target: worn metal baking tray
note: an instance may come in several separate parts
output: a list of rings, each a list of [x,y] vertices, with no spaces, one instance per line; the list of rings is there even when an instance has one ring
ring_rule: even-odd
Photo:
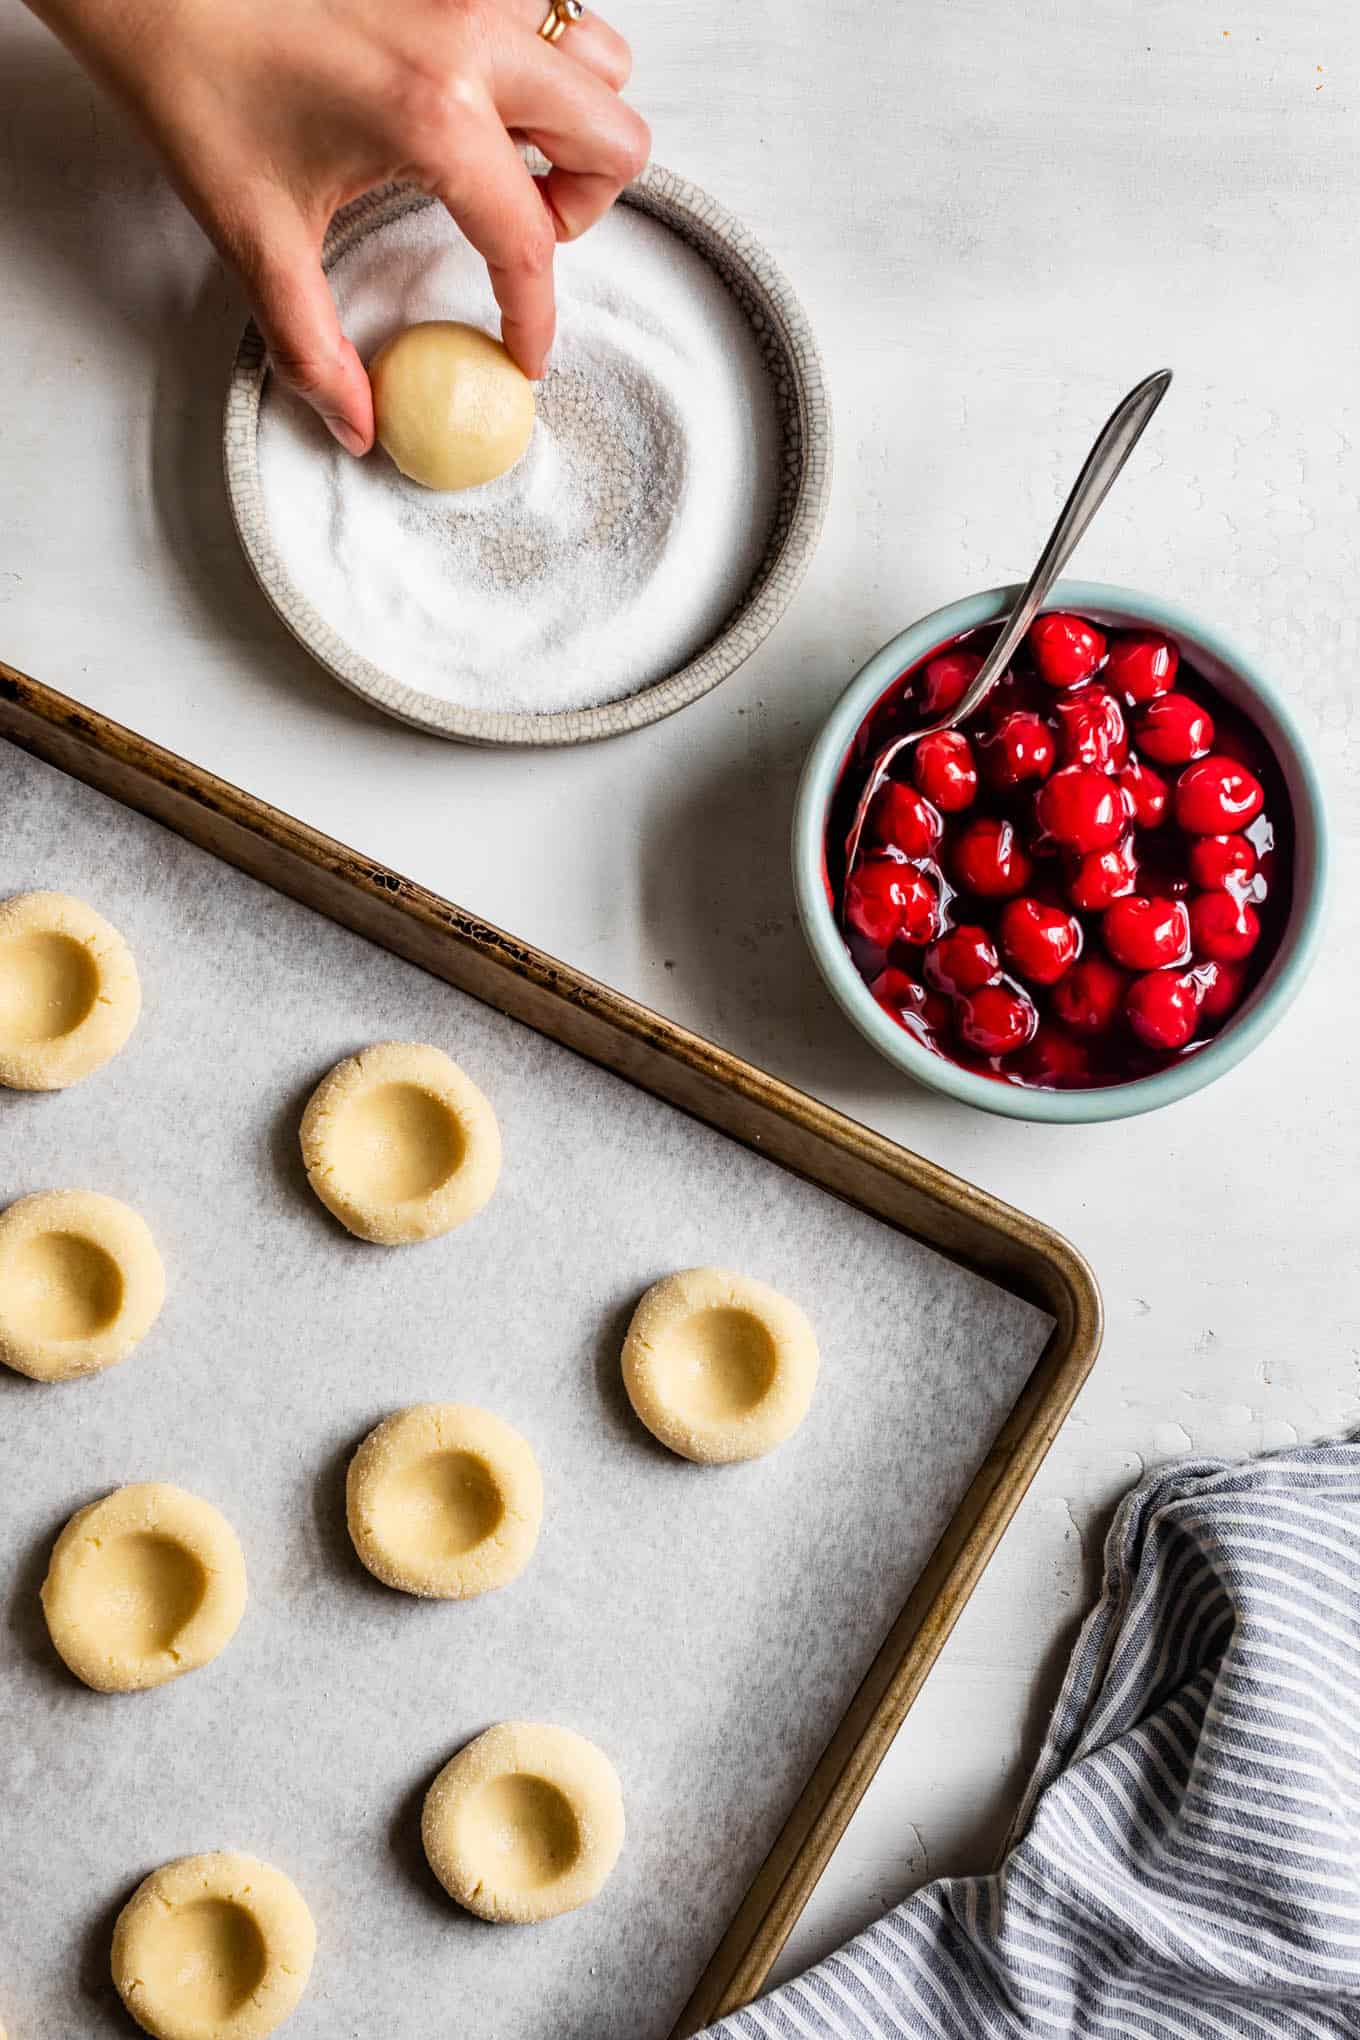
[[[737,1833],[713,1834],[711,1846],[727,1877],[755,1835],[761,1850],[741,1876],[750,1885],[717,1944],[687,1953],[692,1992],[671,2034],[677,2040],[756,1994],[1094,1361],[1102,1331],[1099,1292],[1080,1254],[1044,1225],[577,972],[87,709],[0,664],[0,736],[320,914],[534,1030],[761,1158],[741,1169],[788,1172],[768,1186],[796,1177],[839,1200],[848,1240],[862,1239],[863,1215],[896,1234],[907,1280],[923,1245],[1004,1293],[1037,1306],[1053,1321],[1041,1352],[994,1429],[966,1441],[968,1477],[943,1529],[884,1637],[867,1636],[847,1678],[867,1666],[848,1704],[825,1722],[826,1746],[804,1784]],[[557,2032],[623,2031],[601,2002],[596,2024],[561,2022]],[[436,2028],[407,2019],[399,2031],[420,2040]],[[985,1351],[964,1362],[962,1378],[989,1365]],[[662,1624],[657,1649],[678,1650]],[[673,1989],[664,2019],[670,2022],[680,1993]]]

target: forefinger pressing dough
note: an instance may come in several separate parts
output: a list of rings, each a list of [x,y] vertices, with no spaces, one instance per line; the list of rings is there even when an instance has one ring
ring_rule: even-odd
[[[39,890],[0,901],[0,1086],[39,1092],[64,1088],[92,1074],[122,1049],[139,1017],[142,993],[134,960],[121,935],[86,903],[68,894]]]
[[[284,1873],[256,1858],[231,1852],[217,1852],[172,1860],[146,1878],[119,1915],[112,1942],[112,1979],[130,2015],[157,2040],[265,2040],[295,2011],[308,1983],[315,1950],[315,1928],[309,1909],[295,1885]]]
[[[213,1505],[171,1484],[132,1483],[75,1513],[56,1541],[40,1596],[53,1644],[68,1667],[90,1687],[107,1692],[139,1690],[162,1684],[211,1662],[233,1638],[244,1611],[247,1592],[244,1559],[234,1529]]]
[[[347,1518],[355,1548],[364,1565],[385,1584],[415,1595],[445,1599],[471,1598],[509,1583],[524,1569],[536,1546],[543,1510],[542,1477],[526,1439],[496,1415],[465,1404],[420,1404],[392,1414],[367,1436],[350,1464],[347,1481]]]
[[[532,433],[535,414],[534,388],[499,341],[478,328],[452,321],[429,321],[409,326],[387,342],[370,365],[377,437],[397,466],[407,477],[435,490],[461,490],[488,482],[511,468],[524,454]]]
[[[636,1414],[662,1443],[685,1458],[705,1462],[732,1462],[761,1456],[786,1439],[803,1422],[818,1378],[818,1351],[813,1328],[800,1308],[765,1283],[720,1269],[702,1268],[675,1273],[652,1286],[641,1299],[628,1330],[622,1356],[623,1381]]]
[[[501,1163],[500,1132],[490,1103],[466,1075],[443,1051],[429,1045],[385,1042],[338,1063],[319,1084],[304,1112],[299,1137],[309,1180],[318,1197],[353,1234],[375,1243],[391,1245],[429,1239],[454,1229],[481,1210],[494,1191]]]
[[[614,1867],[623,1844],[625,1825],[621,1788],[614,1767],[596,1746],[568,1729],[546,1724],[506,1722],[493,1727],[462,1749],[438,1775],[425,1798],[421,1836],[431,1868],[450,1895],[468,1910],[489,1921],[523,1924],[541,1921],[584,1905],[596,1896]]]
[[[0,1362],[35,1379],[53,1382],[91,1373],[123,1360],[154,1323],[165,1297],[165,1273],[151,1233],[138,1213],[115,1198],[88,1191],[68,1190],[36,1193],[18,1200],[0,1214]]]

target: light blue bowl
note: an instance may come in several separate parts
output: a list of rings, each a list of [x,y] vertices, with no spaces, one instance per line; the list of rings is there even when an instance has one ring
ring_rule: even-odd
[[[810,752],[798,790],[793,829],[793,873],[800,918],[816,963],[834,997],[855,1026],[888,1060],[922,1085],[999,1115],[1049,1123],[1084,1124],[1139,1114],[1167,1105],[1211,1083],[1242,1060],[1283,1016],[1315,958],[1321,932],[1328,857],[1327,828],[1321,786],[1292,712],[1255,660],[1169,601],[1113,586],[1073,581],[1058,583],[1047,607],[1073,610],[1108,626],[1162,629],[1177,639],[1189,657],[1229,702],[1241,708],[1260,729],[1280,764],[1294,812],[1295,848],[1292,914],[1273,962],[1242,1007],[1210,1043],[1160,1072],[1115,1086],[1065,1091],[1028,1088],[985,1077],[936,1055],[883,1013],[858,973],[841,937],[825,889],[823,846],[829,806],[848,751],[869,710],[900,673],[941,645],[1007,614],[1019,591],[1011,586],[974,594],[933,612],[889,641],[860,671],[840,699]]]

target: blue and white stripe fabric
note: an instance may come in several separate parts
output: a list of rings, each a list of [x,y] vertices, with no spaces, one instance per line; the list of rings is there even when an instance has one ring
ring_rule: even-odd
[[[1360,2035],[1360,1444],[1344,1440],[1238,1465],[1195,1458],[1144,1481],[1120,1506],[1107,1543],[1103,1595],[1082,1633],[1003,1867],[994,1875],[943,1880],[925,1888],[805,1976],[710,2028],[709,2040],[1033,2040],[1033,2035],[1126,2040],[1278,2040]]]

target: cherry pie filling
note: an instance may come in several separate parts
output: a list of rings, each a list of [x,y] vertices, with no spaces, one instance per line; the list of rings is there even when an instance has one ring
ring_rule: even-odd
[[[997,633],[994,625],[938,649],[891,684],[862,724],[840,775],[825,843],[827,892],[858,971],[890,1018],[942,1057],[1004,1081],[1041,1088],[1086,1088],[1136,1080],[1196,1051],[1232,1018],[1277,951],[1290,909],[1293,828],[1281,770],[1258,729],[1185,660],[1174,640],[1156,631],[1110,631],[1074,614],[1041,615],[1009,671],[964,727],[926,737],[899,755],[867,818],[858,864],[846,883],[845,844],[869,769],[885,743],[957,702]]]

